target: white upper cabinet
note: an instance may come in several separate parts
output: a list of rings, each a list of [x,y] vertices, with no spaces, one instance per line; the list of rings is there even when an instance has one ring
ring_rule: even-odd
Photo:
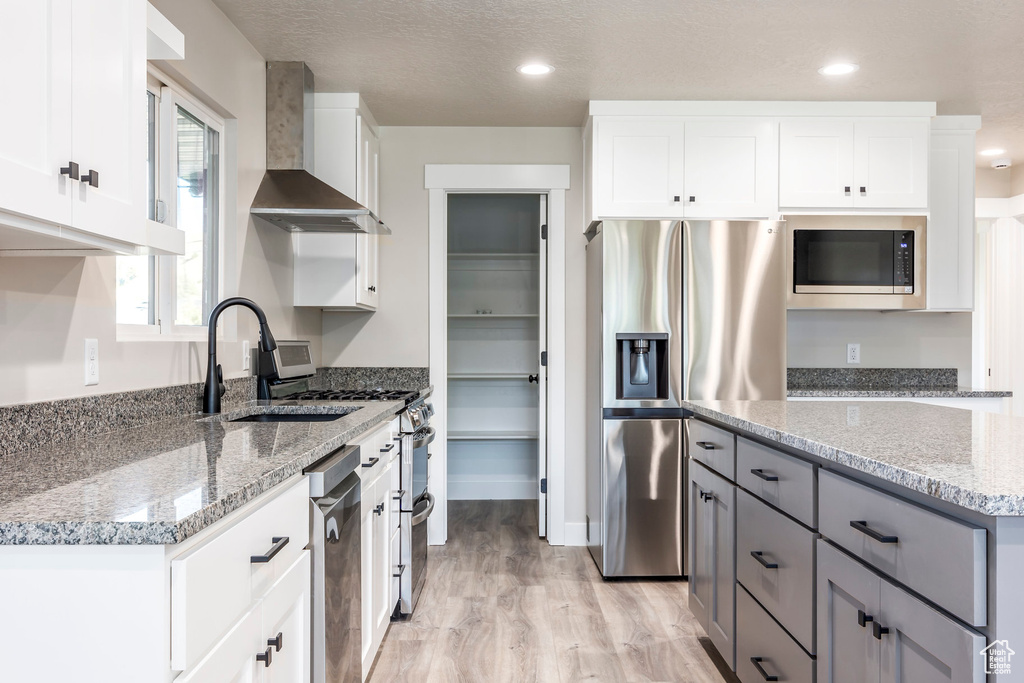
[[[72,157],[71,136],[71,0],[40,0],[33,2],[2,0],[0,4],[0,68],[6,104],[0,110],[0,211],[20,214],[59,224],[70,225],[72,190],[77,190],[80,182],[60,173],[62,167],[69,168]]]
[[[936,117],[932,125],[929,179],[929,212],[927,228],[927,305],[929,309],[952,310],[972,310],[974,305],[975,183],[975,131],[980,125],[980,118],[975,116]]]
[[[378,304],[379,236],[365,234],[293,233],[294,266],[294,305],[343,311],[348,310],[375,311]],[[320,179],[367,207],[379,218],[379,168],[380,144],[376,124],[358,94],[336,93],[317,93],[314,99],[314,174]]]
[[[777,166],[776,124],[772,120],[737,118],[720,120],[694,120],[685,122],[684,169],[684,216],[690,218],[767,218],[776,210]]]
[[[770,119],[739,117],[704,119],[626,117],[596,119],[593,149],[593,217],[599,218],[767,218],[776,209],[777,165],[776,123]]]
[[[81,181],[74,198],[74,223],[77,228],[133,244],[145,244],[146,153],[146,3],[129,0],[73,0],[72,5],[72,134],[73,156],[80,165]],[[96,176],[91,183],[85,180],[87,173]]]
[[[781,121],[779,152],[779,205],[788,208],[812,208],[905,210],[926,209],[928,205],[928,161],[929,121],[925,118],[901,119],[865,119],[791,118]]]
[[[0,150],[0,222],[51,239],[36,246],[59,248],[60,239],[84,247],[126,253],[147,246],[145,171],[146,3],[129,0],[47,0],[37,2],[0,1],[0,80],[4,85],[4,100],[18,104],[0,109],[0,126],[5,132]],[[0,239],[0,248],[33,248],[22,239]]]
[[[641,117],[620,119],[599,119],[595,120],[594,169],[594,218],[681,218],[683,214],[683,171],[684,125],[682,120]]]

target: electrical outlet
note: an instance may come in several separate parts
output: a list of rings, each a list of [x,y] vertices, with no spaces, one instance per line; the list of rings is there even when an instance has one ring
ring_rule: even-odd
[[[242,368],[244,373],[248,374],[250,370],[250,344],[249,340],[242,340]]]
[[[860,343],[849,343],[847,346],[847,364],[860,364],[861,360]]]
[[[85,340],[85,386],[97,385],[99,381],[98,339],[86,339]]]

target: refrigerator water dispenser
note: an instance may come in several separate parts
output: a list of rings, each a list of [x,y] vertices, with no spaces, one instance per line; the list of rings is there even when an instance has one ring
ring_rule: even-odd
[[[621,333],[616,335],[618,377],[617,398],[622,399],[637,399],[664,400],[668,398],[668,383],[667,350],[669,335],[665,333]]]

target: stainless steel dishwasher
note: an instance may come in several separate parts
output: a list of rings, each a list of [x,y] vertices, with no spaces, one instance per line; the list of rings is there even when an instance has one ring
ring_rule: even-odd
[[[313,573],[312,673],[314,683],[360,683],[362,671],[361,596],[361,532],[360,521],[361,483],[355,472],[360,463],[359,446],[346,446],[331,454],[306,470],[310,477],[312,504],[312,523],[311,542]]]

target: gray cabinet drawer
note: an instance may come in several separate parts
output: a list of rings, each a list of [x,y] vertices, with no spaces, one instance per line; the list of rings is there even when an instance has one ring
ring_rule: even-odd
[[[741,586],[737,591],[737,651],[736,674],[743,683],[764,683],[766,676],[777,676],[775,680],[796,683],[813,683],[815,679],[815,663],[786,632]],[[765,673],[758,671],[758,665]]]
[[[739,490],[737,494],[737,579],[789,632],[810,654],[815,652],[815,534],[761,502],[745,491]]]
[[[738,436],[736,451],[736,482],[765,501],[789,514],[811,528],[817,528],[817,506],[815,480],[815,466],[809,462],[793,457],[779,451]]]
[[[847,478],[822,470],[819,474],[819,529],[822,535],[974,626],[986,625],[986,531],[949,518]]]
[[[735,434],[694,419],[685,420],[687,427],[687,440],[689,457],[702,463],[731,481],[735,481],[735,447],[736,439]]]

